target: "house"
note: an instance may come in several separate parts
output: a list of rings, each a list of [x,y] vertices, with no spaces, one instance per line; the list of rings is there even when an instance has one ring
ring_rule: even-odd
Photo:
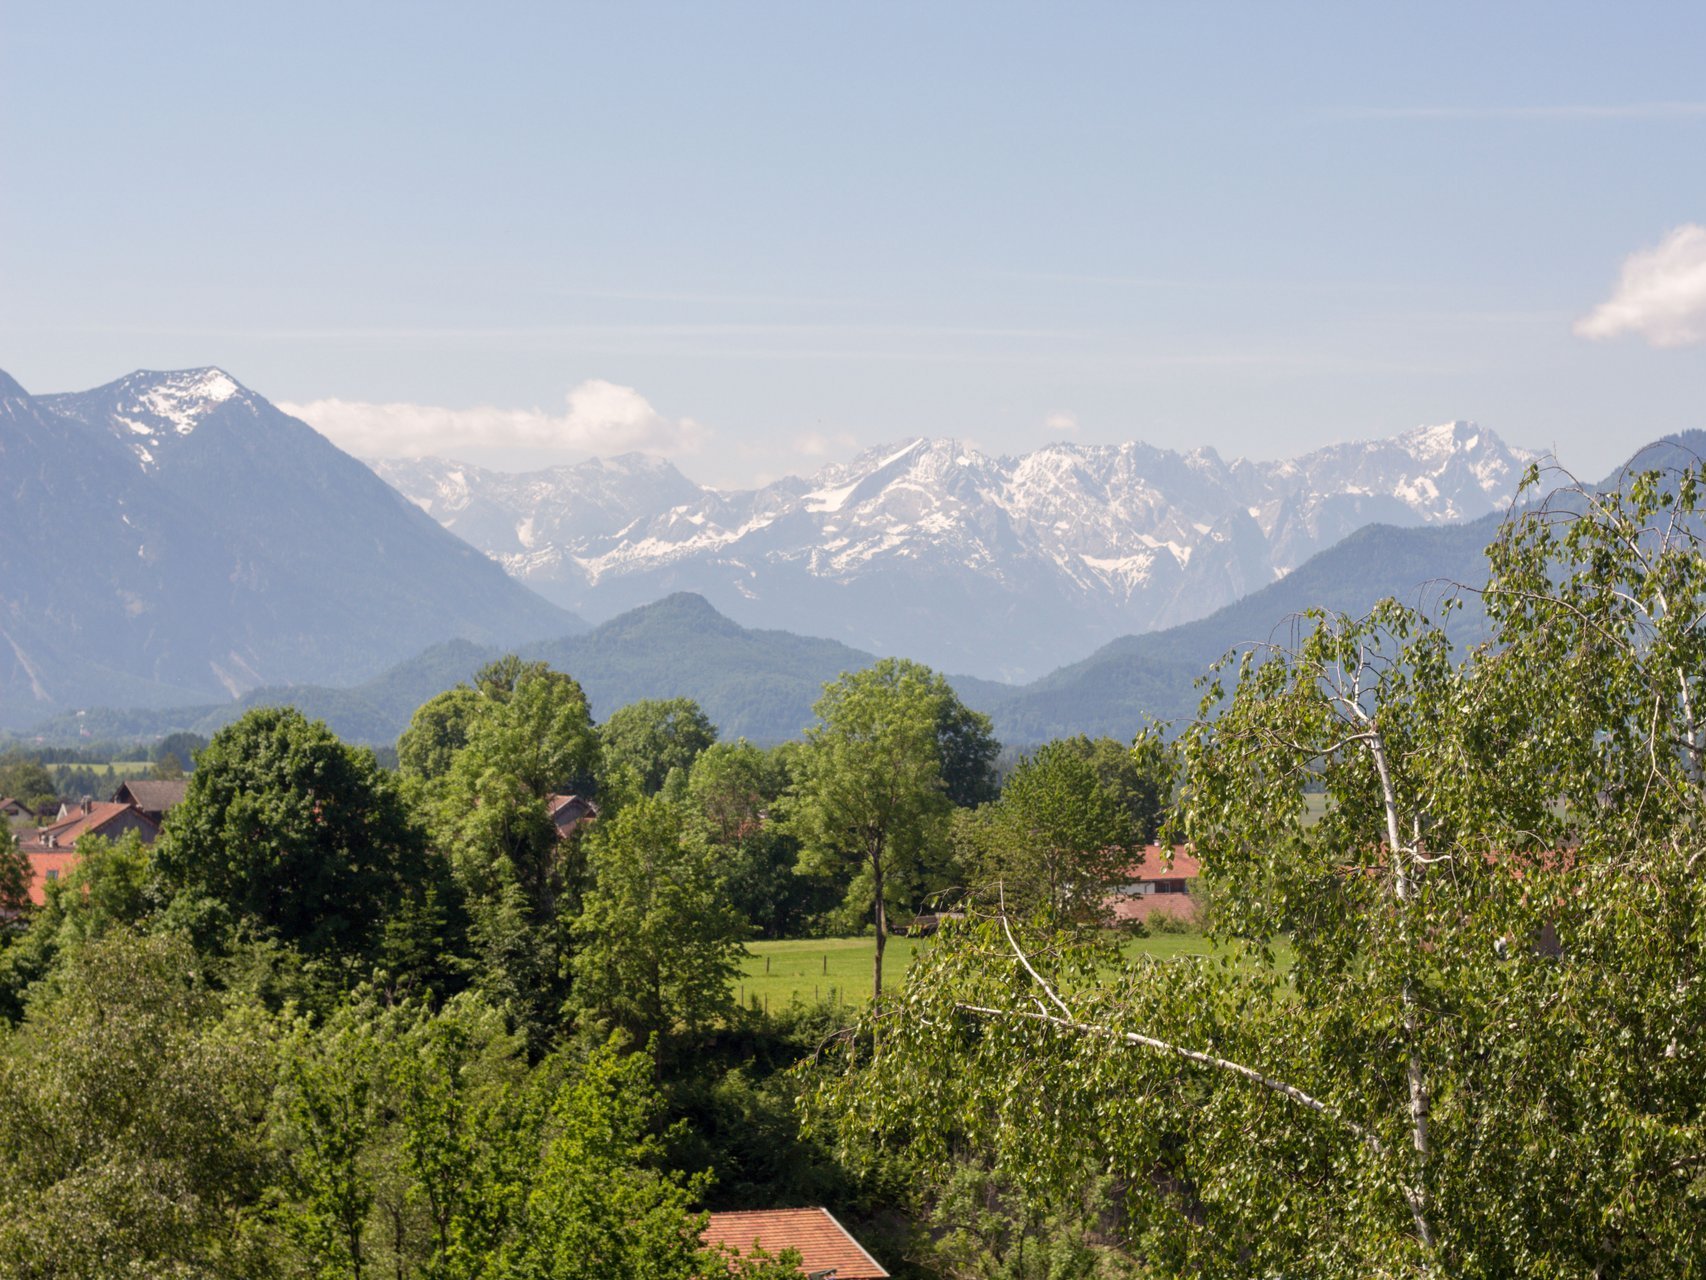
[[[872,1257],[826,1208],[803,1208],[711,1213],[701,1239],[708,1245],[722,1245],[738,1253],[750,1253],[755,1244],[774,1256],[785,1249],[796,1250],[802,1261],[802,1270],[809,1280],[882,1280],[890,1274]]]
[[[599,811],[596,805],[585,797],[570,795],[551,795],[546,798],[548,814],[556,830],[558,841],[567,840],[581,827],[597,818]]]
[[[20,849],[29,861],[31,872],[30,901],[38,906],[45,902],[46,886],[74,868],[79,860],[74,846],[83,836],[94,835],[116,840],[130,831],[137,831],[144,843],[151,843],[158,834],[159,824],[131,803],[96,802],[86,799],[79,804],[62,806],[60,818],[51,824],[28,833],[28,838],[20,841]]]
[[[11,797],[2,797],[0,801],[0,819],[13,828],[21,829],[34,827],[37,815],[32,809],[21,801]]]
[[[186,780],[133,780],[121,784],[112,797],[113,802],[131,804],[158,825],[163,823],[165,816],[186,797],[188,783]]]
[[[1201,904],[1192,892],[1201,870],[1198,860],[1181,846],[1170,849],[1152,844],[1145,849],[1142,862],[1127,871],[1123,880],[1114,887],[1110,895],[1110,910],[1116,921],[1147,921],[1160,915],[1193,922],[1197,918]]]

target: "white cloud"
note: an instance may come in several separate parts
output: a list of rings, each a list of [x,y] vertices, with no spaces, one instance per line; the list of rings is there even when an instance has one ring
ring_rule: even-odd
[[[1631,254],[1623,264],[1618,284],[1611,297],[1575,323],[1574,332],[1585,339],[1606,339],[1635,332],[1656,347],[1672,347],[1706,342],[1706,226],[1690,223],[1674,228],[1656,248]]]
[[[841,432],[830,435],[818,432],[807,432],[794,437],[794,452],[804,457],[816,459],[826,457],[834,453],[841,453],[856,449],[858,441],[851,433]]]
[[[1069,411],[1060,410],[1050,413],[1045,419],[1044,425],[1048,430],[1061,433],[1070,434],[1077,432],[1079,425],[1076,415]]]
[[[634,451],[667,456],[697,452],[708,432],[691,418],[666,419],[637,390],[595,378],[582,383],[567,394],[565,411],[555,414],[538,409],[504,409],[488,406],[460,409],[408,403],[379,403],[326,399],[300,404],[280,403],[280,409],[304,420],[349,453],[365,457],[453,454],[461,450],[523,449],[574,454],[606,455]]]

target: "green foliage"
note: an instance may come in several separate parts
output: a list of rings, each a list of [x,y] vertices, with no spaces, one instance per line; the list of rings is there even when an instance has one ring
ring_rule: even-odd
[[[466,728],[466,743],[454,753],[448,771],[429,783],[433,845],[449,858],[468,913],[477,984],[528,1030],[535,1053],[542,1051],[559,1022],[569,986],[569,924],[577,913],[586,880],[578,840],[560,841],[548,813],[550,795],[585,788],[596,760],[597,745],[584,697],[571,677],[510,659],[481,672],[479,701]]]
[[[0,950],[0,1021],[15,1022],[23,1017],[26,993],[33,984],[49,975],[56,963],[117,929],[139,927],[154,909],[146,889],[150,868],[149,854],[136,832],[130,832],[115,843],[96,836],[85,836],[76,843],[79,861],[65,876],[44,886],[44,902],[12,945]]]
[[[798,753],[781,750],[764,751],[745,741],[712,744],[695,760],[687,786],[687,802],[701,821],[706,839],[715,845],[726,898],[764,938],[782,938],[806,933],[840,896],[832,879],[799,871],[799,842],[771,817],[790,781],[787,759]]]
[[[698,1275],[697,1221],[687,1208],[705,1182],[666,1169],[651,1060],[605,1045],[576,1060],[558,1053],[529,1070],[524,1039],[506,1032],[499,1012],[466,994],[434,1014],[417,1006],[380,1007],[357,999],[320,1028],[299,1023],[288,1044],[273,1126],[291,1169],[273,1216],[294,1248],[294,1270],[306,1275],[431,1277],[435,1280],[534,1280],[539,1277]]]
[[[665,799],[643,797],[603,824],[588,846],[592,885],[572,929],[576,943],[574,999],[588,1016],[622,1029],[635,1039],[696,1032],[731,1006],[731,986],[747,927],[723,896],[711,846],[685,829],[679,809]]]
[[[371,752],[342,745],[324,726],[287,709],[259,709],[218,733],[201,753],[184,801],[175,809],[155,849],[154,866],[166,895],[211,900],[241,926],[318,956],[374,957],[387,919],[405,901],[435,881],[420,832],[404,808],[392,781],[377,767]]]
[[[38,759],[16,752],[9,752],[0,756],[0,799],[11,798],[18,800],[39,815],[52,813],[58,806],[58,794],[52,775]]]
[[[924,1210],[924,1223],[931,1235],[930,1258],[942,1274],[974,1280],[1138,1280],[1152,1273],[1127,1255],[1119,1246],[1117,1188],[1086,1162],[1077,1187],[1066,1195],[1045,1198],[1022,1195],[975,1162],[956,1164]]]
[[[658,795],[672,771],[686,778],[700,754],[717,740],[717,731],[695,701],[689,698],[649,699],[631,703],[614,712],[598,730],[606,773],[625,768],[633,770],[645,795]]]
[[[961,724],[962,718],[950,709],[955,697],[943,678],[917,663],[887,659],[828,685],[814,709],[821,722],[808,735],[784,809],[784,830],[800,842],[802,870],[832,876],[848,885],[845,904],[850,916],[870,912],[878,936],[873,968],[873,993],[879,999],[882,991],[882,956],[892,911],[909,916],[927,892],[946,886],[943,858],[951,803],[943,778],[942,724]],[[958,764],[983,751],[961,751]],[[996,751],[981,756],[991,771]],[[962,769],[961,786],[970,787],[970,772]]]
[[[687,1212],[692,1199],[706,1182],[656,1168],[663,1147],[656,1129],[662,1102],[649,1083],[650,1064],[642,1055],[624,1055],[607,1048],[598,1051],[559,1089],[549,1112],[549,1134],[526,1205],[527,1225],[518,1275],[551,1280],[693,1280],[700,1275],[699,1221]]]
[[[459,685],[428,700],[416,710],[407,728],[397,741],[398,768],[406,775],[431,780],[448,773],[455,754],[466,745],[469,725],[481,704],[480,695],[466,686]]]
[[[168,733],[155,747],[152,757],[158,762],[164,762],[168,756],[177,759],[181,768],[193,767],[197,753],[208,744],[208,738],[200,734],[186,731]]]
[[[960,846],[971,854],[975,888],[985,900],[1004,900],[1009,910],[1022,917],[1038,917],[1057,927],[1100,922],[1106,915],[1107,892],[1134,860],[1138,846],[1137,830],[1124,797],[1105,788],[1092,761],[1087,741],[1049,743],[1021,761],[1007,779],[998,802],[975,815],[956,815]]]
[[[1695,711],[1706,680],[1706,577],[1694,474],[1636,477],[1624,494],[1575,492],[1511,523],[1494,546],[1486,606],[1496,641],[1460,660],[1439,628],[1391,601],[1363,620],[1319,614],[1291,650],[1243,657],[1230,695],[1208,688],[1203,721],[1185,737],[1178,823],[1220,889],[1216,927],[1252,939],[1258,962],[1228,967],[1124,962],[998,920],[944,933],[886,1013],[880,1050],[822,1084],[817,1115],[840,1124],[850,1157],[908,1160],[924,1178],[958,1152],[982,1153],[995,1175],[1035,1199],[1081,1184],[1087,1158],[1127,1187],[1124,1232],[1130,1252],[1161,1275],[1675,1276],[1697,1270],[1706,1233],[1706,1038],[1702,751]],[[1282,931],[1292,936],[1296,961],[1285,970],[1260,945]],[[1327,801],[1315,821],[1305,796],[1323,787]]]
[[[30,901],[29,889],[32,873],[28,859],[21,851],[10,827],[0,821],[0,948],[16,931],[11,923],[28,912]]]
[[[200,979],[198,959],[182,940],[117,932],[72,954],[19,1029],[0,1039],[0,1094],[7,1118],[0,1126],[0,1276],[105,1279],[114,1275],[260,1277],[275,1274],[263,1202],[274,1171],[262,1123],[271,1089],[273,1049],[270,1025],[256,1009],[223,1001]]]

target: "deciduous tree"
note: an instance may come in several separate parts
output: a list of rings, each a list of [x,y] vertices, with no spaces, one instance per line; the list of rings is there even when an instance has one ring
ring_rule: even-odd
[[[688,831],[676,806],[657,796],[636,801],[602,827],[588,849],[593,882],[575,924],[575,1001],[587,1014],[621,1028],[640,1043],[651,1036],[695,1031],[732,1005],[731,986],[748,926],[725,899],[711,847]]]
[[[922,890],[935,888],[932,861],[939,863],[947,848],[946,827],[952,804],[943,769],[952,762],[960,789],[968,795],[978,791],[976,760],[992,771],[996,751],[983,746],[987,734],[962,707],[944,679],[919,663],[887,659],[829,684],[814,709],[820,723],[810,730],[785,807],[786,829],[802,843],[802,869],[834,875],[847,886],[847,908],[862,912],[869,907],[876,932],[872,993],[880,1003],[884,956],[891,910],[916,907]]]
[[[436,882],[422,834],[405,809],[393,784],[366,749],[345,746],[324,725],[288,708],[260,708],[220,731],[200,754],[185,796],[155,847],[154,866],[165,895],[210,899],[242,925],[309,953],[350,957],[375,955],[385,920],[408,898]]]
[[[1706,680],[1706,579],[1697,473],[1636,476],[1622,494],[1576,489],[1509,523],[1495,545],[1485,600],[1495,639],[1462,659],[1437,626],[1390,601],[1364,620],[1318,615],[1296,649],[1245,653],[1225,705],[1214,687],[1185,739],[1180,824],[1223,895],[1219,926],[1248,940],[1241,964],[1195,966],[1132,960],[1110,973],[1100,956],[1034,935],[1006,917],[948,935],[909,979],[904,1005],[886,1010],[882,1055],[828,1084],[818,1101],[856,1136],[904,1140],[906,1158],[927,1161],[954,1149],[991,1152],[1001,1176],[1040,1189],[1074,1177],[1085,1152],[1129,1187],[1126,1228],[1134,1251],[1162,1275],[1676,1276],[1697,1267],[1706,1233],[1706,981],[1697,940],[1706,932],[1706,803],[1697,708]],[[1313,821],[1304,793],[1325,786],[1326,814]],[[1294,960],[1285,968],[1266,943],[1284,932]]]

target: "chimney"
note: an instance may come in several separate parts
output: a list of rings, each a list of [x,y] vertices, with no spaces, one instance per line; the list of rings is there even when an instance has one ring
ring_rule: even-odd
[[[86,815],[92,812],[93,801],[91,796],[86,795],[82,797],[80,805],[81,812]]]

